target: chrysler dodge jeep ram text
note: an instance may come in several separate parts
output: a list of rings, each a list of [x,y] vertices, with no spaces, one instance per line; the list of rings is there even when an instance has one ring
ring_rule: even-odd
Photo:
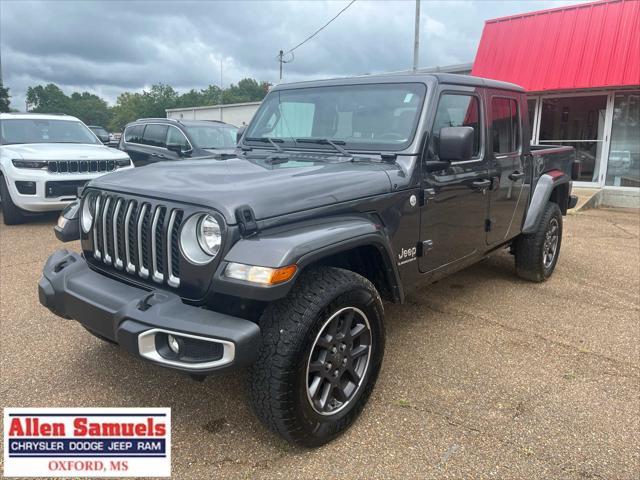
[[[556,268],[562,237],[563,215],[578,201],[571,193],[571,181],[579,170],[572,147],[531,147],[525,91],[515,85],[466,76],[409,74],[320,81],[277,86],[268,94],[243,135],[234,157],[164,162],[95,179],[83,190],[79,205],[66,224],[81,241],[82,254],[60,249],[47,260],[39,287],[40,302],[57,315],[79,321],[91,333],[149,361],[199,376],[250,367],[249,395],[256,415],[268,426],[291,441],[308,446],[322,445],[349,427],[368,401],[382,364],[385,341],[383,300],[402,303],[409,289],[442,278],[508,246],[514,256],[517,275],[538,283],[547,279]]]
[[[103,145],[93,132],[78,119],[67,115],[2,113],[0,117],[0,196],[4,223],[8,225],[21,223],[33,212],[59,211],[76,199],[78,189],[88,181],[108,172],[133,167],[127,153]]]

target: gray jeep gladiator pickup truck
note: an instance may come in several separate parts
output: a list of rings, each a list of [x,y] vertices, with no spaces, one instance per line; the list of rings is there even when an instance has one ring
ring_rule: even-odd
[[[269,427],[290,441],[309,446],[322,445],[352,425],[370,396],[381,367],[385,342],[383,300],[402,303],[411,288],[438,280],[506,247],[514,255],[516,274],[535,282],[545,281],[555,269],[561,245],[563,215],[578,201],[571,193],[571,182],[579,170],[572,147],[531,147],[525,91],[515,85],[466,76],[405,74],[318,81],[276,86],[267,96],[240,139],[236,153],[201,159],[167,162],[111,174],[91,181],[81,193],[79,201],[62,215],[57,228],[60,239],[81,239],[82,254],[60,249],[47,260],[39,287],[40,302],[58,316],[76,320],[91,333],[155,364],[187,372],[197,377],[249,366],[249,394],[255,414]]]

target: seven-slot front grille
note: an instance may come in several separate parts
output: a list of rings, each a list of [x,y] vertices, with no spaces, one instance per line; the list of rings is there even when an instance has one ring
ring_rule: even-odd
[[[84,173],[107,172],[114,171],[117,165],[114,160],[60,160],[56,161],[49,161],[47,167],[48,171],[51,173]]]
[[[179,230],[185,212],[181,209],[151,203],[142,199],[129,199],[113,194],[91,194],[86,201],[90,201],[94,215],[93,226],[90,234],[93,246],[93,257],[104,264],[138,277],[176,288],[180,287]]]

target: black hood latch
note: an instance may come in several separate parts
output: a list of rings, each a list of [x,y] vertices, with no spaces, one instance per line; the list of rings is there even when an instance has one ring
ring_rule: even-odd
[[[254,213],[251,207],[247,205],[244,205],[237,208],[235,213],[236,219],[240,228],[241,234],[245,237],[251,236],[258,233],[258,226],[255,217]]]

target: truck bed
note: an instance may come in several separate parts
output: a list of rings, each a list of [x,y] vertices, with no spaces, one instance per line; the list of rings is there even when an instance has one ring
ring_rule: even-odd
[[[531,145],[530,150],[533,157],[533,164],[538,170],[533,174],[539,174],[553,170],[559,170],[571,176],[572,172],[572,166],[576,159],[576,153],[574,148],[569,146],[551,145]]]

